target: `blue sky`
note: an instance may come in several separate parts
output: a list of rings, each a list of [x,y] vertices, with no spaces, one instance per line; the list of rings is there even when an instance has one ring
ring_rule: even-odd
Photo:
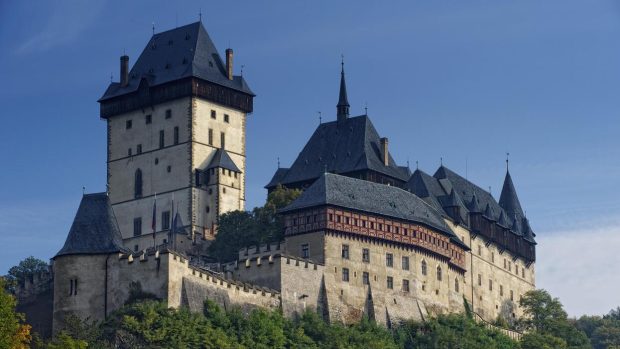
[[[463,174],[498,197],[505,171],[505,152],[510,152],[512,177],[539,241],[537,283],[561,299],[571,315],[603,313],[620,304],[620,278],[615,272],[620,259],[620,191],[616,183],[620,175],[620,97],[620,5],[613,1],[395,1],[391,2],[279,1],[183,1],[110,1],[0,2],[0,101],[2,126],[0,130],[0,246],[0,273],[30,254],[47,260],[62,246],[85,186],[88,193],[105,190],[105,123],[98,118],[98,100],[112,77],[118,81],[118,58],[125,50],[132,65],[150,37],[152,22],[158,32],[196,21],[201,10],[204,24],[222,54],[228,45],[235,49],[236,74],[244,64],[244,75],[257,95],[254,113],[249,117],[247,139],[247,199],[250,207],[262,204],[266,195],[264,187],[276,168],[278,156],[283,166],[290,165],[319,122],[319,110],[325,120],[335,119],[341,53],[345,58],[351,114],[363,114],[364,105],[381,135],[389,137],[392,155],[402,164],[419,162],[420,168],[433,174],[442,156],[445,166]]]

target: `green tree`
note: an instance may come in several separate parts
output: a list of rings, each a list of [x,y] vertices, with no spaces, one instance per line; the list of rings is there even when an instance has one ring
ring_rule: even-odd
[[[521,343],[521,349],[563,349],[567,348],[567,344],[565,340],[548,334],[542,334],[535,332],[525,334],[522,338]]]
[[[31,327],[24,323],[24,315],[20,313],[16,313],[15,309],[17,304],[15,297],[6,291],[6,281],[4,278],[0,278],[0,349],[12,349],[27,348],[31,340],[30,331]]]
[[[49,270],[49,266],[46,262],[36,258],[32,256],[30,256],[25,259],[19,262],[19,264],[10,268],[6,277],[6,281],[5,287],[12,291],[17,284],[23,284],[25,280],[31,277],[37,273],[45,272]]]

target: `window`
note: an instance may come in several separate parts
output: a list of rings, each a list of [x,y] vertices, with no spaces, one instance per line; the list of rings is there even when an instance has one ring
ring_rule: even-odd
[[[458,278],[455,278],[455,292],[457,292],[458,294],[459,290],[459,283]]]
[[[369,249],[367,248],[363,248],[362,253],[362,261],[366,263],[368,263],[370,262],[370,258]]]
[[[510,273],[512,270],[512,265],[510,261],[508,263],[508,269]]]
[[[491,256],[491,260],[494,264],[495,258],[494,257],[494,253],[492,251]]]
[[[403,279],[402,284],[402,291],[404,292],[408,292],[410,291],[409,286],[409,280]]]
[[[224,122],[229,123],[229,116],[228,114],[224,114]]]
[[[478,255],[481,256],[482,254],[482,249],[481,245],[478,245]]]
[[[437,279],[438,281],[442,281],[442,270],[440,266],[438,266],[437,269]]]
[[[216,112],[215,110],[211,110],[211,114],[210,114],[212,119],[216,119]]]
[[[342,252],[341,250],[342,258],[345,259],[349,259],[349,245],[343,244],[342,247]],[[310,218],[311,217],[308,217],[308,221]]]
[[[302,244],[301,246],[302,258],[309,258],[309,245],[307,244]]]
[[[206,206],[206,213],[209,213],[210,211],[210,206]]]
[[[149,114],[145,116],[145,123],[147,124],[151,124],[152,122],[152,116],[153,115]]]
[[[491,279],[489,279],[489,291],[492,291],[493,289],[493,283]]]
[[[208,132],[208,144],[212,146],[213,144],[213,129],[209,129]]]
[[[178,127],[174,127],[174,143],[176,146],[179,142],[179,129]]]
[[[342,281],[347,282],[349,282],[349,269],[347,268],[342,268]]]
[[[515,264],[515,274],[518,275],[519,273],[519,269],[517,268],[519,268],[517,264]]]
[[[138,198],[142,197],[143,192],[142,189],[142,185],[143,181],[142,176],[142,171],[138,168],[135,172],[134,191],[134,198]]]
[[[503,296],[503,285],[500,285],[500,296]]]
[[[224,149],[225,149],[225,133],[223,132],[221,132],[221,138],[220,136],[221,140],[220,142],[221,144],[221,148]]]
[[[482,278],[481,274],[478,274],[478,285],[481,286],[482,286]]]
[[[513,290],[510,290],[510,300],[513,301],[514,301],[514,294]]]
[[[164,146],[164,130],[160,130],[159,133],[159,148],[163,148]]]
[[[362,281],[364,285],[369,285],[369,273],[367,272],[363,272],[362,277]]]
[[[427,274],[427,265],[426,261],[423,260],[421,264],[421,269],[422,275],[426,276]]]
[[[132,156],[132,148],[128,148],[128,156]]]
[[[522,277],[523,278],[525,278],[524,271],[526,270],[523,268],[521,269]]]
[[[139,218],[134,218],[133,227],[133,235],[136,236],[140,236],[142,231],[142,222],[141,217],[137,217]]]
[[[77,284],[77,279],[71,279],[70,282],[70,291],[69,295],[71,296],[72,294],[73,296],[77,295],[77,288],[78,282]]]
[[[132,127],[132,120],[127,120],[126,123],[126,129],[131,129]]]
[[[142,152],[142,146],[143,145],[139,144],[137,146],[137,154],[141,154]]]
[[[387,278],[387,288],[389,289],[393,289],[393,277],[389,276]]]
[[[403,256],[402,259],[402,269],[405,270],[409,270],[409,257],[407,256]]]
[[[167,109],[165,112],[165,119],[170,119],[172,116],[171,109]]]
[[[162,213],[162,219],[161,217],[162,223],[162,230],[165,230],[170,229],[170,211],[165,211],[163,212]]]
[[[136,251],[137,252],[139,248],[139,245],[135,244],[137,245],[134,245],[134,251]]]
[[[393,267],[393,254],[390,253],[386,253],[386,266],[389,267]]]
[[[503,265],[504,263],[504,269],[508,268],[507,267],[507,262],[505,258],[504,259],[503,263],[504,261]]]

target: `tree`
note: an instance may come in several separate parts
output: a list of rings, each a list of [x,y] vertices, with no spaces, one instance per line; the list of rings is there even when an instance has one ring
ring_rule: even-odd
[[[209,253],[221,262],[225,262],[236,260],[238,251],[242,248],[250,246],[282,240],[284,224],[280,215],[278,215],[278,210],[289,204],[301,194],[301,191],[296,189],[289,189],[279,186],[268,195],[267,201],[263,207],[255,207],[252,212],[244,211],[232,211],[219,216],[219,220],[218,231],[214,242],[209,246]]]
[[[17,303],[14,296],[10,294],[6,291],[6,282],[4,278],[0,278],[0,349],[14,349],[27,348],[31,340],[30,331],[31,327],[24,323],[25,318],[23,314],[15,312],[16,305]]]

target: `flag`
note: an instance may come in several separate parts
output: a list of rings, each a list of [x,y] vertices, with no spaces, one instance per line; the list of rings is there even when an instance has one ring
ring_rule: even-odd
[[[153,207],[152,220],[152,229],[154,245],[155,247],[155,242],[156,224],[156,193],[155,196]]]

